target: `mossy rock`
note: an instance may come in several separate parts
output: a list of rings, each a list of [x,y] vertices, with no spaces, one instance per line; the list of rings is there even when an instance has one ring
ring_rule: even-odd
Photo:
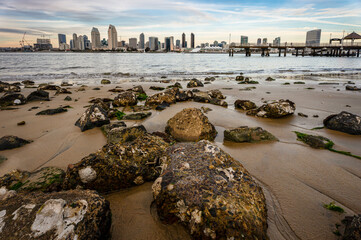
[[[271,141],[277,141],[278,139],[270,133],[268,131],[264,130],[260,127],[258,127],[250,128],[246,126],[241,127],[229,130],[225,130],[224,133],[224,140],[241,143],[242,142],[247,142],[254,143],[252,142]]]
[[[313,148],[320,149],[329,149],[333,147],[334,143],[329,139],[322,136],[309,135],[307,134],[295,131],[296,135],[297,135],[297,139],[305,143]]]

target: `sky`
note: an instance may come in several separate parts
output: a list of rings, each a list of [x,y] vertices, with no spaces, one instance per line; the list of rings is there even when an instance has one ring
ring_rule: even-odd
[[[107,31],[109,24],[115,25],[119,39],[128,42],[129,38],[134,37],[139,38],[139,34],[144,32],[146,39],[151,36],[157,36],[163,43],[164,37],[172,36],[176,39],[181,39],[181,33],[185,33],[189,43],[191,31],[195,34],[196,45],[207,42],[211,43],[216,40],[229,42],[229,37],[231,33],[231,42],[240,42],[240,35],[248,36],[251,43],[257,42],[257,38],[268,38],[269,43],[276,37],[281,37],[281,42],[305,43],[306,32],[313,29],[322,29],[321,42],[328,42],[330,38],[339,38],[348,33],[355,31],[361,34],[361,0],[345,0],[341,1],[327,0],[290,0],[286,1],[268,0],[259,1],[253,0],[240,1],[232,0],[213,1],[197,0],[190,1],[154,0],[30,0],[0,0],[0,47],[17,47],[25,32],[25,40],[30,44],[36,42],[37,37],[50,37],[54,48],[58,46],[57,33],[67,34],[67,43],[71,38],[73,33],[80,35],[87,35],[90,39],[92,27],[98,27],[102,39],[107,37]]]

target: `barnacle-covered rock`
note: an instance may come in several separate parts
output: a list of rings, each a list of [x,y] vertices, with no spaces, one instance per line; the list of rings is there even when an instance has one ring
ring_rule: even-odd
[[[235,106],[235,108],[244,110],[248,110],[257,108],[256,104],[254,102],[247,100],[236,100],[234,104]]]
[[[109,143],[115,144],[120,143],[130,142],[147,133],[147,132],[144,126],[142,125],[130,127],[127,128],[122,126],[117,127],[113,125],[106,133],[107,138]]]
[[[107,111],[98,103],[96,103],[87,109],[85,113],[79,118],[75,124],[76,126],[80,127],[81,131],[85,131],[89,129],[91,129],[95,127],[101,127],[102,125],[109,124],[110,122]]]
[[[267,215],[265,198],[261,188],[252,178],[250,174],[241,164],[214,144],[205,140],[195,143],[178,143],[168,148],[162,159],[162,174],[155,182],[152,187],[158,214],[163,221],[167,223],[181,222],[186,226],[194,239],[267,239]]]
[[[202,87],[204,86],[202,82],[200,80],[196,79],[192,79],[192,80],[188,82],[187,87],[187,88]]]
[[[106,239],[110,236],[111,216],[109,202],[94,191],[86,190],[72,190],[70,191],[49,193],[45,194],[41,192],[24,192],[13,195],[5,201],[0,201],[0,239],[54,239],[58,240],[65,239],[91,240]]]
[[[354,135],[361,135],[361,117],[357,115],[344,111],[342,111],[342,112],[338,114],[334,114],[329,116],[325,119],[324,119],[323,123],[325,127],[330,129],[343,132]]]
[[[113,105],[118,107],[121,106],[131,106],[136,105],[138,101],[137,100],[137,96],[134,92],[130,91],[123,91],[125,92],[121,92],[117,97],[116,96],[113,102]]]
[[[164,102],[168,104],[172,104],[176,102],[176,96],[178,92],[179,94],[179,89],[177,88],[173,88],[165,91],[164,92],[155,94],[147,98],[146,102],[145,103],[146,106],[151,106],[155,107],[163,103]]]
[[[108,192],[141,184],[146,181],[153,181],[158,177],[160,172],[159,167],[159,159],[169,145],[162,138],[148,134],[144,134],[133,141],[120,144],[109,144],[104,146],[103,149],[82,159],[79,163],[69,166],[67,170],[64,185],[64,189],[71,189],[80,186],[87,189],[93,189],[99,192]]]
[[[286,116],[291,115],[295,112],[296,106],[295,108],[295,103],[289,100],[285,100],[281,99],[282,100],[278,100],[267,103],[256,109],[254,109],[247,111],[247,115],[258,116],[256,117],[273,118],[280,118]]]
[[[263,129],[260,127],[255,127],[251,128],[246,126],[242,126],[234,129],[224,131],[224,139],[229,141],[236,142],[250,142],[271,141],[275,141],[278,139],[277,138],[267,131]]]
[[[208,140],[214,140],[217,134],[217,132],[214,127],[200,109],[194,108],[187,108],[179,112],[175,116],[168,120],[165,130],[165,132],[169,134],[173,137],[178,141],[197,141],[205,139]]]
[[[0,98],[0,106],[4,106],[21,105],[26,103],[26,99],[25,99],[24,95],[17,93],[10,93],[6,94],[1,97]]]
[[[193,96],[193,100],[196,102],[209,103],[216,105],[221,105],[219,106],[227,107],[228,106],[227,102],[223,101],[225,98],[222,93],[218,90],[212,90],[207,92],[198,91],[200,92],[195,92]]]

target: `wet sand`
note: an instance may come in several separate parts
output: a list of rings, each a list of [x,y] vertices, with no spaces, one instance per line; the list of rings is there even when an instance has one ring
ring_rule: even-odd
[[[361,92],[345,91],[344,86],[320,85],[313,81],[303,85],[281,85],[287,80],[278,80],[274,82],[263,82],[259,85],[237,85],[235,81],[215,82],[198,89],[203,90],[220,89],[227,98],[229,108],[192,102],[176,103],[162,112],[152,111],[153,115],[144,121],[126,121],[127,125],[143,124],[149,132],[164,131],[166,121],[175,114],[184,108],[205,106],[213,109],[207,115],[218,131],[215,143],[244,165],[247,169],[262,186],[266,195],[268,211],[268,233],[271,239],[338,239],[333,233],[336,223],[340,223],[344,216],[361,213],[361,160],[324,150],[313,149],[296,140],[296,136],[293,131],[322,135],[331,139],[335,144],[337,150],[349,151],[356,155],[361,155],[361,136],[354,136],[326,129],[310,130],[321,125],[324,118],[333,113],[338,113],[343,110],[361,115]],[[50,102],[34,102],[21,106],[15,110],[0,111],[0,136],[15,135],[35,142],[17,149],[1,151],[0,154],[9,159],[0,164],[0,176],[16,168],[23,170],[33,171],[43,166],[56,166],[65,169],[69,163],[76,163],[105,144],[106,140],[99,128],[93,129],[82,133],[74,124],[83,112],[91,97],[108,97],[112,98],[117,95],[106,91],[113,86],[102,86],[100,91],[95,91],[89,86],[85,92],[76,92],[77,87],[71,87],[71,98],[80,100],[68,102],[63,100],[66,95],[55,96]],[[152,199],[150,182],[141,186],[106,195],[111,204],[113,219],[112,233],[113,239],[186,239],[187,233],[179,226],[161,224],[151,206]],[[296,103],[296,114],[283,119],[263,119],[247,116],[245,112],[234,109],[233,104],[236,99],[245,99],[253,101],[258,105],[262,104],[262,97],[266,100],[277,99],[290,99]],[[281,141],[272,143],[249,144],[245,143],[239,144],[223,142],[223,130],[246,125],[251,127],[260,126],[273,134]],[[61,105],[71,105],[67,112],[52,116],[35,116],[36,113],[47,108],[55,108]],[[120,84],[124,89],[141,84],[149,96],[157,92],[149,89],[149,85],[166,86],[170,84],[148,83],[128,83]],[[324,209],[322,205],[332,201],[343,207],[347,213],[341,214]],[[22,93],[26,96],[35,89],[23,89]],[[238,91],[251,86],[257,87],[250,91]],[[308,118],[297,116],[298,111],[307,114]],[[17,126],[17,122],[26,121],[26,126]],[[39,109],[28,111],[32,106],[39,106]],[[50,95],[54,96],[55,91],[50,91]],[[310,91],[306,87],[316,88]],[[187,82],[182,82],[184,88]],[[319,117],[313,118],[316,113]]]

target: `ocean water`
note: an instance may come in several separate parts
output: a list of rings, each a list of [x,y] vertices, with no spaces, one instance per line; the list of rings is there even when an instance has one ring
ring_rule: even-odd
[[[192,54],[170,53],[72,53],[38,52],[36,53],[0,53],[0,81],[15,81],[32,80],[38,83],[45,82],[59,83],[65,81],[70,83],[87,84],[98,84],[101,79],[108,79],[115,83],[126,81],[157,81],[164,75],[168,79],[183,80],[193,78],[201,79],[208,76],[214,76],[221,80],[233,78],[241,72],[254,79],[263,78],[270,76],[282,79],[298,79],[320,81],[336,81],[361,80],[361,58],[349,57],[297,57],[289,55],[285,57],[278,57],[278,54],[267,57],[261,57],[258,53],[246,58],[244,54],[238,54],[231,58],[226,54]]]

